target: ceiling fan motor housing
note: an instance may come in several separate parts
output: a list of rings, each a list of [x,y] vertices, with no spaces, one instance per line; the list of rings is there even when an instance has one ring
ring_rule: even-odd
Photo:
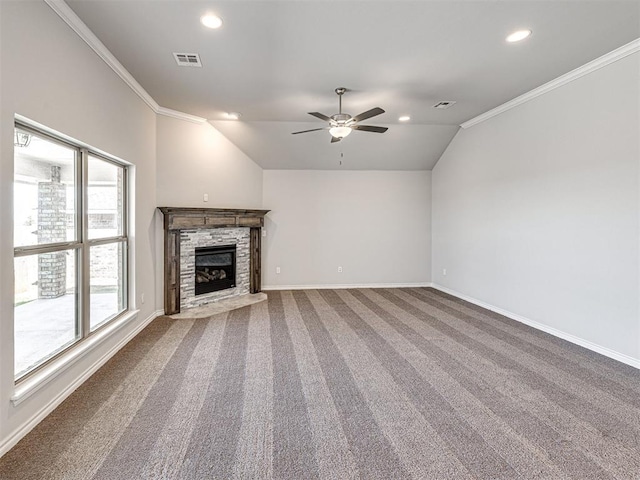
[[[349,121],[352,117],[348,114],[338,113],[340,114],[335,114],[331,116],[331,120],[337,125],[343,125]]]

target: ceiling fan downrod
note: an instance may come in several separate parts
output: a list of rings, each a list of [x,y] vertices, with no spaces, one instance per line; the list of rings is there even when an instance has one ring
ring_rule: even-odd
[[[342,87],[339,87],[335,89],[335,93],[339,96],[339,114],[342,114],[342,95],[346,92],[346,88]]]

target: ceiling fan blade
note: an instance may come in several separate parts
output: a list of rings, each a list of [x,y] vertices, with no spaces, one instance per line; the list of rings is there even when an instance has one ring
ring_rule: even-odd
[[[326,128],[318,128],[307,130],[295,132],[292,132],[292,134],[298,134],[310,132],[324,130],[325,130],[329,127],[324,127]]]
[[[355,125],[350,128],[356,130],[371,132],[378,133],[383,133],[387,131],[388,127],[371,126],[367,125]]]
[[[360,121],[379,115],[386,112],[382,109],[383,108],[377,107],[374,108],[353,117],[351,120],[353,123]]]
[[[329,122],[331,119],[331,118],[321,113],[317,112],[307,112],[311,115],[325,121]]]
[[[331,139],[331,143],[335,143],[341,141],[341,138],[335,137],[332,136]]]

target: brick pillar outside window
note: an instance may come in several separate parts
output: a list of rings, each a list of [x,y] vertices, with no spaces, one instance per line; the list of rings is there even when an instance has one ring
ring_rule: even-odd
[[[61,167],[57,166],[51,166],[51,181],[38,183],[38,233],[39,243],[66,242],[66,187],[61,181],[60,173]],[[38,262],[38,296],[42,299],[47,299],[60,297],[66,293],[66,270],[67,252],[55,252],[39,255]]]

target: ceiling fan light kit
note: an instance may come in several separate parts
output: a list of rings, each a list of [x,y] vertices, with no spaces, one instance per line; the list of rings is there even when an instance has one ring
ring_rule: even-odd
[[[329,127],[294,132],[291,134],[297,134],[323,130],[328,130],[331,135],[331,143],[335,143],[341,140],[350,134],[353,130],[357,130],[376,133],[383,133],[387,131],[388,127],[383,127],[364,125],[360,125],[358,122],[381,114],[385,112],[382,108],[376,107],[353,117],[350,115],[342,112],[342,96],[347,90],[343,87],[335,88],[335,92],[339,97],[339,113],[329,116],[323,114],[318,112],[308,112],[313,116],[329,123]]]
[[[334,137],[342,139],[343,138],[349,135],[352,131],[351,127],[345,126],[334,126],[329,129],[329,133]]]

